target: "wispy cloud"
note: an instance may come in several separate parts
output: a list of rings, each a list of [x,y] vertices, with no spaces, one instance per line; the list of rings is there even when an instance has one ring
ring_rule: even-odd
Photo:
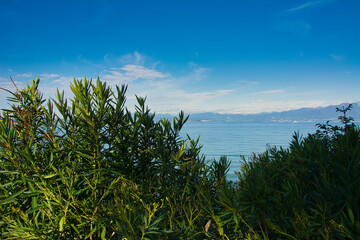
[[[248,85],[257,85],[258,83],[259,82],[253,81],[243,80],[239,80],[238,83]]]
[[[112,66],[117,65],[124,65],[128,64],[139,65],[144,65],[149,61],[149,57],[145,56],[145,55],[138,52],[139,51],[134,51],[134,52],[123,55],[119,57],[120,56],[115,56],[111,54],[107,54],[104,56],[104,60],[106,64]]]
[[[337,0],[318,0],[316,1],[309,1],[300,5],[286,10],[281,13],[289,13],[298,11],[314,7],[323,4],[335,1]]]
[[[251,93],[247,94],[249,95],[253,95],[255,96],[262,95],[278,94],[279,94],[287,92],[287,90],[285,89],[275,89],[271,90],[259,91]]]
[[[235,91],[233,90],[217,90],[216,93],[220,95],[226,95],[231,93]]]
[[[114,89],[114,85],[128,84],[126,107],[133,112],[136,101],[135,93],[138,96],[147,97],[147,103],[152,110],[158,113],[168,113],[177,114],[181,109],[188,113],[211,111],[223,113],[255,113],[267,111],[280,111],[307,106],[326,105],[325,99],[322,103],[318,93],[308,93],[298,96],[300,90],[294,86],[293,88],[285,84],[264,84],[260,78],[242,79],[241,75],[237,80],[231,82],[219,80],[212,75],[213,70],[205,66],[192,62],[180,72],[163,72],[164,67],[161,63],[135,51],[133,53],[118,57],[108,57],[109,64],[104,61],[96,62],[88,62],[78,59],[78,61],[91,67],[96,65],[102,67],[94,68],[92,74],[99,75],[101,79]],[[65,97],[73,97],[69,87],[74,78],[67,73],[55,72],[41,72],[40,77],[40,88],[45,98],[54,97],[57,89],[65,91]],[[20,81],[18,87],[25,83],[33,74],[25,71],[17,75],[13,71],[14,79]],[[0,87],[11,87],[11,81],[5,77],[9,71],[0,76]],[[340,60],[347,56],[331,54],[328,59]],[[6,104],[5,94],[0,93],[0,104]]]
[[[288,9],[284,11],[283,12],[283,13],[287,13],[296,11],[311,7],[312,7],[321,3],[325,1],[310,1],[312,2],[308,2],[296,7]]]
[[[43,74],[42,74],[39,76],[41,80],[48,80],[60,77],[60,76],[59,74],[51,73],[45,73]]]
[[[137,65],[132,65],[128,64],[121,68],[125,73],[125,75],[135,79],[144,78],[151,79],[158,78],[162,78],[166,77],[166,75],[158,71],[149,69],[143,66]]]
[[[29,72],[28,73],[16,74],[15,77],[18,78],[28,78],[33,77],[33,74]]]
[[[207,75],[211,70],[210,68],[204,67],[197,64],[193,62],[189,62],[190,70],[191,68],[193,72],[191,77],[193,81],[196,80],[196,81],[200,81],[207,77]]]
[[[153,106],[155,111],[161,113],[170,113],[175,114],[182,110],[183,110],[187,113],[211,111],[218,109],[222,98],[231,96],[234,90],[229,90],[225,89],[221,90],[209,91],[189,92],[181,89],[178,89],[176,85],[170,83],[170,87],[167,83],[167,91],[163,91],[162,88],[154,88],[147,91],[149,106]]]
[[[53,79],[52,80],[51,82],[55,84],[67,85],[68,84],[74,80],[74,78],[69,76],[59,76]],[[82,79],[80,78],[75,78],[78,79]]]
[[[4,77],[0,77],[0,87],[3,88],[3,89],[0,89],[0,96],[6,94],[8,94],[2,90],[4,89],[9,90],[11,91],[15,90],[15,88],[13,84],[10,79],[10,78],[8,79]],[[17,85],[17,82],[14,83]]]
[[[199,81],[205,78],[210,69],[193,63],[189,63],[189,71],[180,76],[173,76],[167,73],[164,73],[155,69],[151,69],[143,65],[131,64],[127,64],[123,66],[104,71],[106,74],[100,76],[102,80],[107,81],[109,85],[121,84],[126,83],[128,86],[127,98],[128,100],[127,105],[131,111],[136,103],[135,94],[139,96],[147,97],[147,102],[153,111],[160,113],[170,113],[175,114],[184,109],[188,113],[193,112],[210,111],[215,109],[212,105],[221,103],[221,98],[231,96],[235,90],[223,88],[212,90],[205,90],[207,87],[200,89],[189,88],[189,84]]]
[[[107,71],[106,70],[107,74],[102,75],[102,79],[113,82],[119,83],[121,82],[126,83],[134,81],[138,79],[152,79],[165,78],[167,75],[155,70],[147,68],[145,66],[129,64],[119,68],[112,68],[111,70]]]

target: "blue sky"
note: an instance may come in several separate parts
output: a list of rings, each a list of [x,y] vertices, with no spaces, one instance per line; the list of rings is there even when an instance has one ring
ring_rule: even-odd
[[[149,107],[158,113],[176,113],[183,110],[187,113],[212,111],[222,113],[248,113],[280,111],[305,107],[325,106],[339,103],[360,101],[360,0],[259,0],[223,1],[181,0],[137,0],[99,1],[71,0],[54,1],[0,0],[0,87],[12,89],[10,75],[20,88],[38,76],[41,80],[41,89],[46,97],[53,96],[57,88],[62,89],[70,97],[69,84],[74,79],[99,77],[110,85],[128,84],[127,105],[131,110],[135,102],[135,94],[147,97]],[[6,107],[6,92],[0,91],[0,107]]]

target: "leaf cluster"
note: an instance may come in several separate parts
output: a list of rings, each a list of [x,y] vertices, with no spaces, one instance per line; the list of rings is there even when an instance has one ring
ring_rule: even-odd
[[[266,238],[273,239],[279,238],[292,239],[357,239],[360,235],[360,132],[359,127],[352,123],[352,119],[346,115],[352,106],[336,110],[342,113],[339,119],[343,126],[326,124],[318,124],[319,129],[316,133],[310,134],[304,138],[295,133],[288,149],[272,147],[262,154],[254,155],[249,160],[245,162],[239,175],[238,192],[238,198],[246,209],[243,213],[245,220],[258,232],[266,233]]]
[[[208,238],[224,235],[216,216],[221,210],[220,204],[216,203],[219,187],[226,182],[226,176],[230,163],[226,158],[208,165],[200,151],[199,139],[180,139],[180,131],[188,118],[182,112],[171,121],[166,119],[155,121],[155,116],[146,105],[145,99],[137,96],[136,110],[132,113],[125,107],[127,86],[123,85],[113,91],[104,81],[74,80],[70,85],[74,98],[68,99],[59,90],[54,98],[46,102],[38,89],[40,81],[37,79],[23,89],[13,93],[9,100],[12,104],[10,109],[4,110],[0,120],[0,236],[5,239],[166,239],[185,239]]]
[[[360,234],[360,141],[360,130],[347,115],[352,106],[336,110],[342,114],[339,119],[344,126],[333,126],[328,123],[318,125],[318,131],[303,138],[295,133],[289,148],[269,148],[266,152],[244,159],[236,183],[225,178],[231,163],[224,155],[217,161],[205,161],[198,139],[180,138],[180,132],[188,117],[182,112],[171,120],[165,119],[156,120],[155,116],[146,105],[146,99],[136,96],[135,112],[130,112],[125,106],[127,85],[118,86],[113,90],[99,79],[95,82],[85,79],[71,82],[73,98],[67,99],[59,90],[54,98],[46,101],[39,90],[39,78],[23,89],[11,93],[9,100],[11,107],[2,111],[0,118],[0,239],[194,239],[357,239]]]

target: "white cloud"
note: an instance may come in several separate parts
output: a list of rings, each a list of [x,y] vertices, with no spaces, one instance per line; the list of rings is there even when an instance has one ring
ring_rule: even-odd
[[[130,64],[139,65],[143,65],[149,61],[150,61],[149,57],[139,53],[138,51],[134,51],[133,53],[126,54],[119,57],[115,56],[111,54],[107,54],[104,56],[104,60],[107,64],[112,66],[117,65],[123,65]]]
[[[25,84],[23,82],[19,81],[14,78],[11,79],[13,79],[14,83],[12,82],[10,77],[8,78],[7,78],[0,76],[0,87],[11,91],[15,90],[15,88],[14,84],[15,82],[15,84],[19,89],[25,86]]]
[[[189,65],[193,72],[192,73],[190,76],[193,82],[194,80],[199,81],[200,81],[206,78],[207,78],[208,74],[211,70],[210,68],[203,67],[193,62],[189,62]]]
[[[259,83],[255,81],[242,80],[238,80],[240,81],[236,81],[240,84],[251,85],[256,85]]]
[[[29,72],[28,73],[16,74],[15,77],[18,78],[28,78],[33,77],[33,74]]]
[[[131,79],[127,78],[123,73],[116,71],[106,71],[110,73],[109,74],[105,74],[101,76],[101,79],[107,81],[112,82],[116,84],[116,83],[127,82],[131,81]]]
[[[219,103],[224,96],[229,96],[234,92],[231,90],[220,90],[199,92],[195,92],[191,93],[184,90],[178,89],[174,86],[164,92],[162,88],[157,89],[153,89],[149,88],[146,95],[148,96],[148,103],[151,108],[157,112],[164,113],[169,113],[176,114],[183,109],[186,113],[199,112],[210,111],[214,111],[215,109],[212,103]]]
[[[311,1],[313,2],[308,2],[301,5],[297,7],[292,8],[284,11],[283,13],[296,11],[311,7],[312,7],[322,2],[323,1]]]
[[[196,68],[182,76],[175,77],[153,70],[147,68],[143,66],[129,64],[120,68],[112,69],[106,73],[109,73],[100,77],[101,79],[107,81],[109,85],[126,83],[128,85],[127,98],[127,106],[132,112],[134,109],[133,107],[136,103],[135,93],[138,96],[147,97],[147,105],[154,111],[161,113],[168,113],[177,114],[181,109],[188,113],[193,112],[209,111],[215,109],[211,106],[211,102],[220,102],[219,98],[232,95],[234,91],[230,89],[204,90],[199,91],[191,88],[187,83],[184,87],[184,81],[188,83],[196,75],[195,72]],[[142,81],[136,81],[133,79],[142,79]]]
[[[166,75],[158,71],[149,69],[143,66],[137,65],[126,65],[120,69],[125,72],[125,75],[135,79],[143,78],[148,79],[162,78],[166,77]]]
[[[109,71],[104,71],[108,73],[103,75],[102,74],[101,79],[111,82],[112,84],[127,83],[140,79],[159,79],[167,77],[168,76],[158,71],[150,69],[140,65],[135,65],[129,64],[119,68],[113,68]]]
[[[214,78],[211,74],[212,69],[190,62],[181,74],[174,74],[158,70],[162,68],[158,61],[153,61],[138,52],[111,59],[112,63],[100,68],[94,68],[92,73],[97,75],[115,90],[114,85],[120,85],[126,83],[128,86],[126,107],[132,112],[136,103],[135,93],[138,96],[147,97],[147,105],[154,111],[161,113],[169,113],[176,114],[183,109],[186,113],[203,112],[209,111],[223,113],[255,113],[267,111],[280,111],[309,106],[327,105],[329,103],[321,100],[326,98],[321,96],[316,92],[298,96],[300,90],[295,87],[284,85],[273,85],[268,88],[256,79],[244,80],[240,78],[236,81],[222,81]],[[41,80],[46,80],[40,82],[40,88],[46,98],[55,97],[56,88],[65,92],[65,97],[73,97],[69,87],[74,77],[67,74],[44,72],[40,76]],[[10,80],[0,77],[0,87],[13,85]],[[335,60],[339,55],[328,55]],[[21,84],[28,80],[19,78]],[[1,100],[6,98],[0,93]],[[89,63],[92,67],[98,63]],[[322,95],[331,95],[323,93]]]
[[[50,73],[52,74],[46,73],[42,74],[40,76],[41,81],[42,80],[48,80],[60,77],[60,75],[58,74]]]
[[[206,100],[207,100],[221,96],[227,95],[231,93],[233,91],[231,90],[224,90],[208,91],[204,92],[186,93],[188,92],[178,90],[176,95],[175,93],[175,95],[182,96],[182,98],[197,102],[206,102]],[[173,95],[172,93],[171,96]]]
[[[269,90],[254,92],[246,95],[253,95],[257,96],[259,95],[263,95],[278,94],[287,92],[287,90],[283,89],[272,89],[274,90]]]
[[[70,84],[74,79],[73,77],[65,76],[60,76],[56,77],[54,80],[53,78],[51,82],[55,84],[66,85],[70,85]],[[83,79],[81,78],[75,78],[78,79]]]
[[[337,1],[335,0],[319,0],[315,1],[311,1],[304,3],[299,6],[292,8],[286,10],[281,13],[289,13],[298,11],[309,8],[334,1]]]
[[[135,61],[136,63],[140,63],[140,62],[143,57],[141,54],[136,51],[134,53]]]
[[[209,111],[223,113],[251,113],[281,111],[304,107],[312,107],[328,105],[329,101],[321,100],[321,98],[314,98],[311,96],[319,96],[319,92],[309,93],[304,93],[301,96],[296,89],[273,89],[255,90],[257,86],[254,82],[250,82],[251,89],[230,89],[224,84],[221,89],[212,89],[205,86],[200,90],[196,90],[183,84],[179,79],[185,79],[190,76],[193,76],[194,71],[189,72],[178,78],[138,65],[132,65],[128,64],[116,69],[111,69],[107,72],[108,77],[101,76],[101,80],[106,80],[109,85],[128,83],[127,100],[126,106],[132,112],[136,103],[135,94],[143,97],[147,96],[147,105],[154,111],[158,113],[167,113],[176,114],[183,109],[188,114],[196,112],[207,112]],[[44,98],[54,98],[58,87],[60,91],[64,90],[66,97],[71,98],[72,94],[69,87],[74,78],[66,75],[46,73],[39,76],[48,77],[49,81],[40,82],[40,89],[44,94]],[[0,81],[0,87],[6,86],[11,87],[11,81],[1,76]],[[0,93],[0,98],[6,106],[5,94]],[[142,78],[142,82],[133,80]],[[242,80],[247,84],[249,82]],[[17,85],[20,88],[24,86]],[[23,85],[23,81],[19,83]]]
[[[235,91],[232,90],[218,90],[215,92],[219,95],[226,95],[231,93]]]
[[[209,68],[199,67],[194,70],[195,76],[195,80],[199,81],[207,77],[207,73],[211,70]]]
[[[215,109],[211,104],[218,105],[221,103],[221,98],[228,97],[234,94],[234,90],[225,88],[219,89],[213,89],[208,85],[199,90],[194,82],[204,80],[210,69],[193,63],[189,63],[190,68],[188,72],[180,76],[172,76],[156,70],[147,68],[143,65],[131,64],[127,64],[121,67],[115,68],[105,71],[106,74],[100,76],[101,79],[107,81],[109,85],[121,84],[125,83],[128,85],[127,98],[127,106],[131,111],[136,103],[135,93],[138,96],[147,97],[147,103],[152,110],[161,113],[169,113],[176,114],[181,110],[188,112],[194,112],[211,111]],[[135,81],[140,78],[142,81]]]

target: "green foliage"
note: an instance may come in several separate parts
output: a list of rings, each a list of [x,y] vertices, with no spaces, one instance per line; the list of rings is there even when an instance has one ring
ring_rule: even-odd
[[[11,108],[3,111],[0,117],[0,239],[7,239],[333,239],[357,239],[360,234],[360,176],[359,172],[360,162],[359,129],[346,114],[352,106],[336,110],[342,114],[339,118],[345,127],[320,124],[318,131],[303,138],[295,134],[289,148],[271,148],[261,154],[255,154],[243,163],[236,182],[228,181],[226,177],[230,164],[226,157],[221,157],[218,161],[206,162],[200,151],[199,139],[180,138],[180,131],[188,119],[182,112],[171,121],[166,119],[155,121],[155,116],[146,105],[145,99],[137,96],[137,105],[133,114],[125,107],[127,86],[116,87],[114,91],[102,81],[76,80],[71,84],[73,99],[67,99],[58,91],[54,99],[46,101],[38,90],[39,78],[23,89],[10,93]]]
[[[239,175],[239,202],[243,202],[245,209],[245,220],[254,227],[257,231],[266,229],[270,239],[282,237],[292,239],[357,239],[360,234],[360,192],[358,187],[360,183],[360,130],[346,114],[352,106],[337,110],[344,114],[338,118],[345,127],[333,126],[329,124],[319,125],[319,130],[303,139],[299,135],[295,134],[289,148],[285,149],[272,148],[262,154],[254,156],[244,164],[242,171]]]
[[[115,92],[98,79],[95,83],[86,79],[82,81],[75,80],[71,85],[73,99],[64,99],[64,93],[57,92],[55,100],[45,101],[38,89],[40,79],[36,79],[31,85],[12,94],[9,100],[12,104],[11,108],[3,111],[0,121],[0,216],[0,238],[10,239],[167,239],[202,238],[212,235],[216,236],[216,227],[210,225],[205,231],[205,226],[215,215],[211,215],[204,209],[215,202],[216,194],[215,189],[223,184],[229,165],[223,158],[221,168],[217,168],[217,173],[213,175],[200,152],[199,140],[181,139],[179,134],[182,127],[188,118],[182,112],[171,121],[164,119],[155,122],[155,116],[146,106],[144,98],[137,97],[136,112],[130,113],[125,107],[126,86],[116,87]],[[212,181],[209,176],[215,176],[222,182]]]

